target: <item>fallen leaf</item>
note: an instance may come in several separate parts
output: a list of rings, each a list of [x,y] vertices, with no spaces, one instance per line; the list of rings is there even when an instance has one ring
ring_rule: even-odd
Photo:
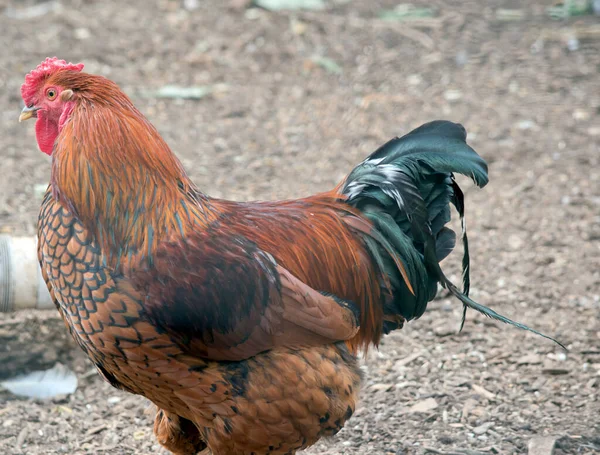
[[[570,0],[560,4],[556,6],[549,7],[546,9],[547,13],[551,18],[556,19],[564,19],[570,17],[584,15],[592,12],[591,3],[586,0]]]

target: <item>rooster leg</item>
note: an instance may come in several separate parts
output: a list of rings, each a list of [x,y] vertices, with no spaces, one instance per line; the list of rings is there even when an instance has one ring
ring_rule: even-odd
[[[160,444],[175,455],[195,455],[197,454],[206,455],[210,454],[205,443],[202,439],[198,430],[192,422],[175,414],[170,413],[166,410],[158,409],[155,417],[154,428],[154,432]]]

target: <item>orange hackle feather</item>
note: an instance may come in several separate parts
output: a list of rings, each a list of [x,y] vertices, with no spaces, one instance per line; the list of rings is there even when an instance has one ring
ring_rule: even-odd
[[[136,252],[151,252],[158,239],[164,238],[169,230],[176,231],[185,236],[193,226],[206,226],[215,216],[201,204],[209,205],[196,190],[180,163],[156,130],[134,106],[129,98],[114,83],[102,77],[81,73],[61,71],[51,77],[48,83],[70,88],[77,93],[77,105],[57,141],[53,155],[51,186],[55,197],[69,207],[102,244],[103,250],[112,252],[107,259],[114,267],[124,257]],[[114,251],[117,246],[122,251]]]

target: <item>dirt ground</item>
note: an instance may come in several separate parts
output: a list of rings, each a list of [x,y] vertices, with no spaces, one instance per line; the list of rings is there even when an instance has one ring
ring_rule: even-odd
[[[33,236],[41,196],[39,190],[49,180],[49,160],[36,148],[33,125],[16,123],[21,106],[19,88],[25,74],[48,55],[86,63],[87,71],[106,75],[120,84],[166,138],[200,188],[213,196],[241,199],[272,199],[306,195],[329,188],[379,144],[426,121],[443,117],[465,124],[471,145],[489,162],[491,183],[481,191],[468,187],[466,193],[471,245],[473,296],[484,304],[560,339],[569,349],[566,353],[549,341],[469,313],[464,332],[457,334],[462,306],[442,293],[421,319],[386,338],[379,351],[372,351],[365,363],[366,378],[358,411],[336,438],[318,443],[308,454],[525,454],[531,438],[547,435],[558,438],[556,453],[600,454],[600,85],[600,34],[598,17],[586,16],[555,22],[545,12],[551,1],[413,1],[435,11],[435,17],[411,25],[380,19],[379,12],[395,7],[397,0],[331,1],[325,11],[276,12],[238,6],[244,2],[197,2],[197,9],[186,10],[180,1],[117,1],[63,0],[42,5],[49,9],[36,17],[24,17],[39,1],[0,0],[0,180],[0,231]],[[116,391],[102,381],[68,338],[64,326],[53,311],[0,315],[0,352],[15,352],[14,364],[0,364],[0,378],[13,374],[19,359],[28,359],[22,371],[63,362],[78,372],[80,386],[74,395],[46,402],[26,400],[0,393],[0,454],[163,454],[153,437],[145,399]],[[146,94],[167,84],[212,86],[214,93],[200,100],[158,99]],[[520,8],[522,15],[505,21],[497,8]],[[444,262],[444,268],[458,282],[457,258]]]

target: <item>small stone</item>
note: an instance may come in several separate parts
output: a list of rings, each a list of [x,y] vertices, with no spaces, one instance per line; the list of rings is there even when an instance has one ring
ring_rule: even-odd
[[[456,55],[455,58],[456,65],[460,67],[464,66],[468,63],[469,59],[469,55],[467,51],[465,50],[459,50]]]
[[[563,352],[559,352],[555,354],[554,353],[550,354],[548,354],[548,358],[558,361],[563,362],[567,359],[567,355]]]
[[[523,239],[517,235],[513,234],[509,236],[507,241],[512,250],[517,250],[521,249],[524,243]]]
[[[90,38],[91,36],[91,32],[86,28],[76,28],[74,31],[74,37],[79,40],[86,40]]]
[[[427,412],[437,408],[439,403],[433,398],[428,398],[415,404],[409,408],[408,412],[412,413],[421,412]]]
[[[407,83],[412,86],[416,86],[422,83],[422,77],[418,74],[413,74],[407,77]]]
[[[200,6],[199,0],[184,0],[183,5],[184,3],[184,8],[188,10],[188,11],[192,11],[199,8]]]
[[[482,435],[486,433],[493,425],[493,422],[486,422],[482,424],[474,428],[473,428],[472,432],[476,435]]]
[[[575,120],[588,120],[590,116],[590,114],[588,111],[581,109],[576,109],[573,113],[572,115]]]
[[[580,44],[579,40],[575,37],[569,37],[567,41],[567,48],[571,51],[575,51],[579,50]]]
[[[533,129],[537,126],[535,122],[531,120],[522,120],[517,123],[517,125],[518,129],[523,130],[529,130]]]
[[[451,437],[451,436],[444,434],[438,437],[438,441],[443,444],[446,445],[452,444],[454,442],[454,438]]]
[[[112,396],[108,398],[107,401],[110,404],[115,404],[121,401],[121,398],[117,396]]]
[[[462,98],[463,96],[462,91],[454,89],[449,89],[451,90],[446,90],[444,93],[444,98],[448,101],[453,102],[451,101],[456,101]]]
[[[48,184],[47,183],[43,183],[41,184],[34,184],[33,189],[34,196],[41,199],[45,194],[48,188]]]
[[[528,446],[528,455],[554,455],[555,451],[556,439],[555,437],[535,437],[530,440]]]

